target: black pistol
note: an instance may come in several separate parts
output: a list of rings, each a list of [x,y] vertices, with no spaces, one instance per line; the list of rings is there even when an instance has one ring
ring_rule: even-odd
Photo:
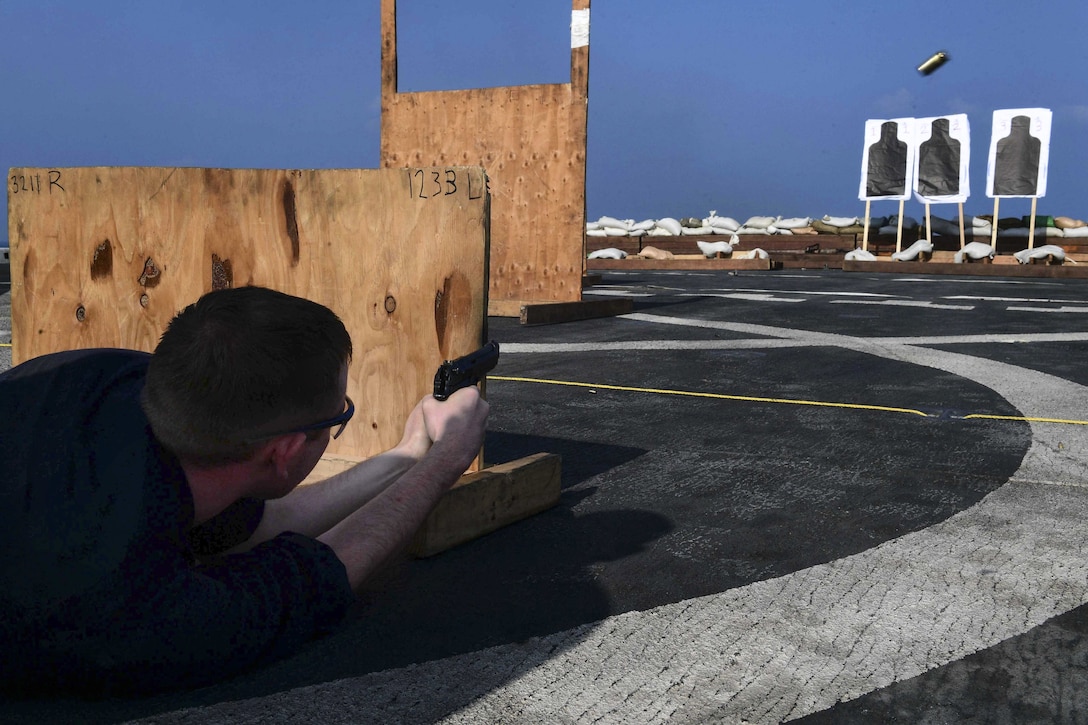
[[[499,344],[492,340],[476,351],[454,360],[447,360],[440,365],[434,379],[433,398],[443,402],[456,391],[464,387],[477,384],[485,374],[496,366],[499,356]]]

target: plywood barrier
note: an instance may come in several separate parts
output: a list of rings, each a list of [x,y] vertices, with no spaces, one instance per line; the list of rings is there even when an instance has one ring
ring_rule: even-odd
[[[396,0],[381,0],[382,66],[381,165],[387,168],[412,166],[479,165],[486,169],[492,190],[491,247],[489,296],[495,315],[520,308],[519,302],[580,302],[584,266],[585,192],[589,46],[571,41],[571,83],[427,92],[399,93],[397,87]],[[573,0],[573,12],[588,14],[589,0]],[[421,179],[424,194],[428,190],[426,180]]]
[[[347,389],[357,410],[352,423],[331,446],[309,480],[327,477],[398,443],[410,410],[432,389],[435,370],[443,360],[466,354],[486,341],[489,201],[486,174],[481,167],[447,167],[394,170],[263,170],[129,167],[12,169],[8,219],[11,247],[13,363],[63,349],[117,347],[151,351],[173,314],[211,289],[254,284],[305,297],[330,307],[344,322],[354,342]],[[416,551],[427,556],[553,505],[559,498],[558,455],[539,454],[492,471],[476,465],[422,527]],[[440,190],[422,192],[418,180],[436,180]]]
[[[12,292],[13,364],[56,350],[110,346],[151,351],[174,313],[213,288],[257,284],[324,303],[341,317],[352,337],[355,351],[347,391],[358,407],[354,420],[329,448],[329,455],[361,459],[397,444],[409,411],[431,388],[438,363],[476,349],[485,338],[488,207],[485,172],[477,166],[417,170],[455,183],[436,196],[421,197],[413,186],[415,173],[409,170],[265,170],[113,167],[109,168],[12,169],[11,176],[34,181],[9,193]]]

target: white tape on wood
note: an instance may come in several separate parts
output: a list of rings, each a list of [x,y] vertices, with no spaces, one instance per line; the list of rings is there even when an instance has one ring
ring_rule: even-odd
[[[589,9],[572,10],[571,33],[571,45],[572,49],[588,46],[589,42]]]

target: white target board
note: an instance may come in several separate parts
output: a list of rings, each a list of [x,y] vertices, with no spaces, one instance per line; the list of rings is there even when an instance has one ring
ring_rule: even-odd
[[[988,159],[987,178],[987,195],[992,198],[1042,198],[1046,192],[1052,112],[1044,108],[994,110],[993,127]]]
[[[916,199],[923,203],[962,203],[970,196],[969,166],[970,162],[970,127],[966,113],[936,117],[915,119],[911,141],[915,146],[913,174],[913,189]]]

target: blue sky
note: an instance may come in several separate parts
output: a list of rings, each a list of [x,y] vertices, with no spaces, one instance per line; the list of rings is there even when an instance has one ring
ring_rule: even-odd
[[[992,110],[1042,106],[1054,111],[1047,196],[1039,200],[1038,213],[1088,218],[1088,4],[1081,0],[1029,3],[1006,0],[898,4],[855,1],[596,0],[591,9],[587,217],[647,218],[721,215],[852,216],[864,213],[857,195],[866,119],[968,113],[972,131],[971,197],[964,206],[969,214],[991,213],[994,202],[984,194]],[[0,167],[122,165],[288,168],[375,168],[379,166],[379,0],[166,0],[0,0]],[[570,5],[563,0],[399,0],[400,90],[426,90],[569,81]],[[915,66],[941,48],[951,53],[952,61],[927,78]],[[1030,200],[1004,200],[1001,216],[1028,214]],[[895,201],[873,204],[873,215],[895,212]],[[907,201],[907,213],[921,218],[922,205]],[[955,208],[936,206],[931,213],[953,217]]]

